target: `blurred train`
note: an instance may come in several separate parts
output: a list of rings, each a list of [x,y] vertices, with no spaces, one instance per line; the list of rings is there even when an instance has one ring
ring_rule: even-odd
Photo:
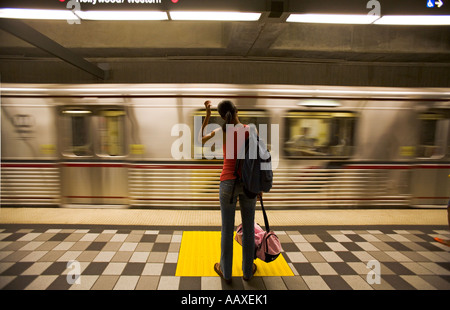
[[[1,89],[1,206],[39,206],[43,205],[67,207],[217,209],[222,146],[216,142],[203,146],[195,142],[199,123],[205,113],[203,102],[210,99],[214,105],[210,123],[219,125],[223,122],[214,109],[221,100],[228,99],[237,104],[240,121],[268,127],[266,142],[271,152],[274,165],[274,187],[265,196],[267,207],[273,209],[399,207],[445,207],[450,196],[450,89],[428,89],[309,86],[188,84],[175,85],[155,84],[90,84],[86,85],[52,84],[2,84]],[[204,149],[217,155],[212,159]]]

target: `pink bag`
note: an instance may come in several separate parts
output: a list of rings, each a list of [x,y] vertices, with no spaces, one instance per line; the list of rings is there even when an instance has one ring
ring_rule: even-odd
[[[278,238],[274,232],[272,231],[266,232],[268,231],[264,232],[263,238],[259,247],[257,247],[256,254],[257,257],[267,263],[272,261],[276,259],[279,255],[282,249],[281,244]]]
[[[261,206],[262,207],[266,230],[265,232],[259,224],[255,223],[255,258],[258,258],[268,263],[276,259],[279,255],[282,250],[281,244],[278,238],[274,232],[270,230],[268,220],[264,208],[261,196],[260,198]],[[238,243],[242,245],[242,223],[237,227],[235,239]]]
[[[265,231],[263,230],[259,224],[255,222],[254,224],[255,238],[255,248],[257,248],[259,244],[261,244],[262,241],[264,236]],[[236,231],[235,239],[241,246],[242,244],[242,240],[243,228],[241,223],[237,228]]]

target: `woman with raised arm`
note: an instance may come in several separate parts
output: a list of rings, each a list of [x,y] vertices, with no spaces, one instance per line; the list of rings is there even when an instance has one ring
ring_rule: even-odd
[[[238,141],[244,141],[244,139],[238,139],[237,136],[245,134],[248,138],[248,126],[243,124],[239,121],[237,108],[232,102],[228,100],[221,101],[217,108],[218,112],[225,123],[222,127],[214,130],[206,134],[203,131],[209,121],[211,113],[211,102],[207,100],[204,104],[206,109],[206,116],[201,128],[201,141],[204,143],[213,137],[219,130],[223,130],[223,147],[224,161],[222,171],[220,177],[220,186],[219,195],[222,221],[221,236],[221,252],[220,263],[214,264],[214,269],[219,276],[227,283],[231,283],[232,273],[233,247],[233,239],[235,216],[235,212],[237,200],[239,198],[243,229],[242,244],[243,258],[242,263],[243,279],[247,281],[250,280],[256,271],[256,265],[253,263],[255,250],[254,235],[254,221],[256,198],[248,198],[244,193],[242,184],[238,182],[233,192],[233,188],[236,177],[234,174],[237,155],[243,145],[237,145]]]

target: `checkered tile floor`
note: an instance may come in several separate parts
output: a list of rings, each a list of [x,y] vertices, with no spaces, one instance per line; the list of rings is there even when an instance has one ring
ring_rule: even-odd
[[[275,230],[282,243],[284,256],[295,276],[271,277],[255,277],[247,283],[240,278],[234,278],[230,286],[217,277],[175,277],[183,230],[203,230],[197,227],[168,227],[60,225],[0,225],[0,289],[33,290],[136,290],[143,289],[147,290],[256,289],[279,290],[355,290],[360,289],[407,290],[411,289],[426,290],[450,290],[450,248],[435,241],[434,236],[450,240],[450,232],[446,226],[391,226],[345,227],[327,226],[285,227]],[[367,282],[369,271],[368,262],[374,260],[379,262],[381,284]],[[69,261],[78,261],[81,274],[79,283],[69,284],[68,278],[76,269]],[[204,230],[220,230],[219,227],[209,227]]]

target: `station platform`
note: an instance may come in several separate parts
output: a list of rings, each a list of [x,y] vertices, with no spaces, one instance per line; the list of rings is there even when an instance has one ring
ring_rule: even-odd
[[[283,252],[274,262],[268,264],[256,259],[258,270],[250,281],[243,281],[240,262],[240,246],[235,243],[233,278],[231,284],[224,283],[213,271],[213,264],[220,259],[220,211],[210,210],[85,209],[44,208],[0,208],[0,290],[263,290],[450,290],[450,247],[433,238],[450,239],[446,209],[362,209],[268,211],[269,223],[282,242]],[[256,210],[256,222],[264,223],[261,212]],[[236,212],[236,225],[240,224],[240,213]]]

